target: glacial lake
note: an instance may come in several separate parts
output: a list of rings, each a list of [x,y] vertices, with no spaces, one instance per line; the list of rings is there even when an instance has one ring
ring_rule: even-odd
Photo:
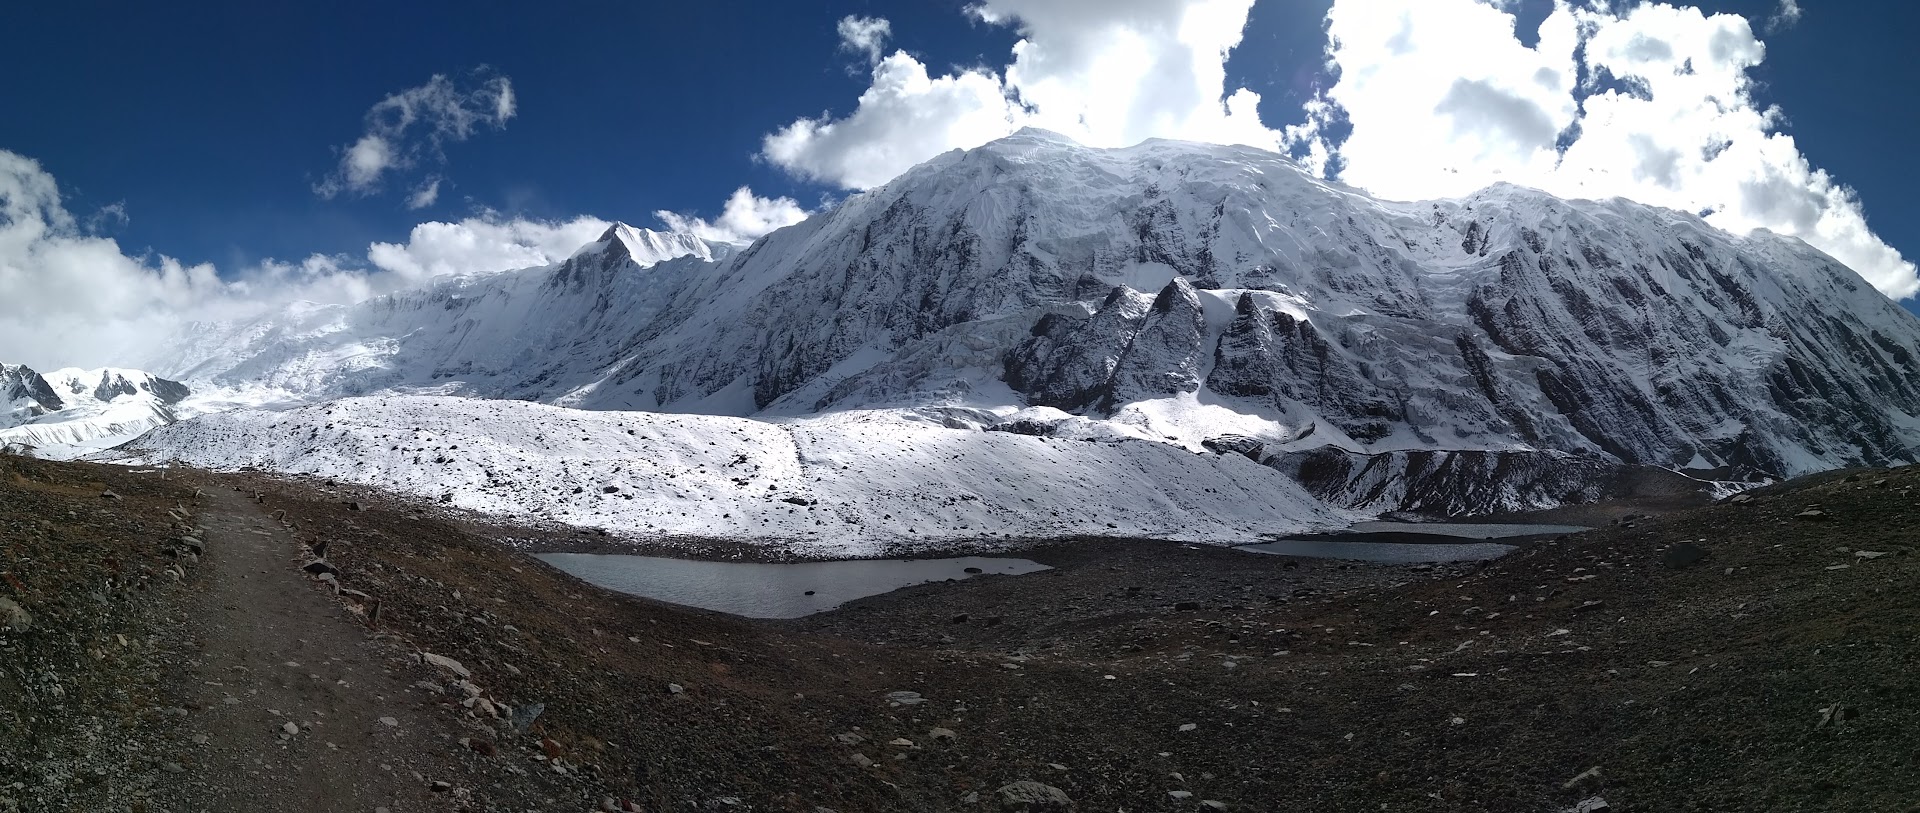
[[[1497,558],[1518,549],[1517,546],[1483,540],[1578,533],[1591,529],[1583,526],[1531,524],[1443,523],[1418,523],[1372,521],[1357,523],[1344,531],[1330,534],[1289,538],[1237,548],[1247,552],[1310,558],[1396,563],[1441,563],[1478,561]]]
[[[603,588],[647,598],[754,618],[796,618],[834,608],[846,602],[918,584],[989,574],[1018,575],[1051,569],[1025,559],[980,557],[910,560],[856,560],[775,564],[703,561],[619,554],[545,553],[536,558]]]

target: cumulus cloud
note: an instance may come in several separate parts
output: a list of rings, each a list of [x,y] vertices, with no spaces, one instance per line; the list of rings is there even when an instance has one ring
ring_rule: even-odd
[[[803,221],[809,214],[791,198],[765,198],[754,195],[749,187],[743,186],[734,191],[725,202],[721,216],[712,222],[696,217],[664,210],[655,212],[655,216],[672,231],[690,233],[710,241],[736,243],[747,243],[775,230]]]
[[[1540,24],[1537,43],[1529,48],[1516,35],[1514,15],[1480,0],[1336,0],[1328,15],[1329,57],[1339,79],[1307,107],[1307,123],[1288,129],[1286,144],[1311,165],[1382,197],[1406,200],[1460,196],[1501,180],[1534,187],[1565,197],[1620,198],[1696,213],[1737,234],[1760,228],[1798,237],[1834,256],[1891,296],[1902,299],[1920,290],[1915,266],[1872,233],[1855,193],[1809,162],[1790,135],[1780,131],[1783,112],[1755,101],[1749,71],[1765,59],[1765,47],[1744,17],[1661,3],[1577,5],[1562,3]],[[1343,141],[1330,137],[1335,120],[1352,127]],[[1796,3],[1782,4],[1781,16],[1798,15]]]
[[[147,356],[152,344],[190,322],[246,318],[298,301],[349,305],[377,295],[418,286],[442,276],[486,274],[557,263],[600,236],[612,223],[589,215],[551,222],[486,212],[454,222],[426,222],[413,226],[405,241],[372,243],[363,256],[315,254],[297,262],[269,259],[249,267],[218,272],[212,264],[190,264],[170,257],[128,253],[115,239],[95,235],[65,208],[55,178],[30,158],[0,149],[0,304],[0,362],[27,364],[41,370],[121,364]],[[744,187],[734,192],[715,221],[663,212],[658,214],[667,227],[717,240],[744,241],[804,218],[806,213],[790,198],[760,198]],[[113,210],[124,219],[124,206]]]
[[[165,320],[155,314],[171,312],[220,295],[226,286],[209,265],[189,265],[169,257],[128,256],[114,239],[90,235],[63,206],[55,179],[32,159],[0,149],[0,303],[0,348],[11,362],[47,367],[86,360],[104,362],[109,354],[142,331],[160,328]]]
[[[363,136],[339,150],[338,166],[314,187],[315,194],[327,200],[344,193],[363,196],[378,193],[386,176],[425,164],[438,165],[446,163],[444,145],[469,139],[480,127],[502,128],[516,113],[516,99],[509,79],[484,66],[457,81],[436,73],[425,84],[391,94],[367,111]],[[408,202],[411,209],[427,206],[437,197],[438,177],[416,188]]]
[[[1281,135],[1263,126],[1257,115],[1258,95],[1243,88],[1227,91],[1225,58],[1240,41],[1253,0],[988,0],[967,7],[966,13],[985,24],[1014,26],[1021,36],[1005,67],[961,69],[934,77],[920,60],[901,50],[879,59],[879,42],[874,40],[872,80],[851,113],[799,119],[763,138],[761,157],[802,177],[856,190],[879,185],[918,163],[949,149],[974,147],[1027,126],[1048,128],[1096,146],[1125,146],[1155,136],[1277,148]],[[843,46],[852,41],[842,20]]]
[[[891,33],[891,23],[883,18],[872,18],[850,15],[840,20],[837,27],[842,50],[864,55],[870,65],[879,63]]]
[[[367,259],[375,268],[397,276],[399,285],[418,283],[433,277],[461,274],[482,274],[540,266],[564,260],[585,244],[593,241],[612,224],[588,215],[565,221],[545,221],[502,217],[490,213],[452,223],[430,222],[415,225],[405,243],[375,242],[368,250]]]

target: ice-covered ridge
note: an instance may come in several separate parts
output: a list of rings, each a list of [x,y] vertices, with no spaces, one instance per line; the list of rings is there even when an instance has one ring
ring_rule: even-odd
[[[1226,544],[1256,541],[1263,534],[1344,527],[1354,516],[1328,508],[1281,474],[1238,455],[1194,454],[1166,444],[1132,440],[1077,442],[935,426],[890,413],[839,414],[830,419],[777,423],[729,417],[576,410],[519,402],[437,397],[368,397],[281,411],[245,410],[209,415],[152,432],[112,454],[139,464],[174,462],[215,469],[249,466],[371,485],[513,519],[553,521],[647,539],[719,538],[786,547],[807,555],[842,557],[1075,535],[1145,537]]]

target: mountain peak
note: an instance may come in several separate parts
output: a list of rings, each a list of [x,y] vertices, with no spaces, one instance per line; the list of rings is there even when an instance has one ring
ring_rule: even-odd
[[[569,260],[578,260],[591,255],[600,255],[602,264],[609,265],[623,261],[629,261],[643,268],[671,259],[686,256],[695,256],[704,260],[713,259],[713,248],[704,240],[689,232],[680,231],[662,232],[634,227],[623,222],[616,221],[607,228],[598,239],[581,247]]]
[[[1055,131],[1033,126],[1024,126],[1010,135],[1000,140],[1010,140],[1014,139],[1053,142],[1079,146],[1080,142],[1070,137]]]

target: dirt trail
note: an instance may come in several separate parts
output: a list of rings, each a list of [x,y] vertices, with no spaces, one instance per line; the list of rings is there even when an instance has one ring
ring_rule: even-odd
[[[460,771],[448,757],[452,726],[408,694],[409,675],[390,666],[402,654],[394,643],[377,640],[323,588],[299,570],[301,547],[290,532],[249,497],[227,489],[208,489],[199,518],[209,537],[200,577],[206,584],[185,624],[196,649],[176,687],[189,712],[179,732],[185,752],[178,759],[188,781],[173,784],[164,808],[173,811],[333,811],[367,813],[382,809],[395,813],[447,807],[447,794],[430,790],[436,779],[456,779]]]

